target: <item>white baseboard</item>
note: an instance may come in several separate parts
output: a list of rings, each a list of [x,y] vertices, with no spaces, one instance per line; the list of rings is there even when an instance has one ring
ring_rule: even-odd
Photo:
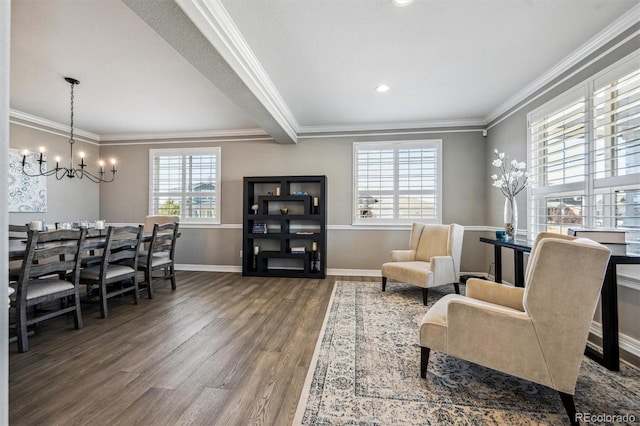
[[[636,357],[640,358],[640,341],[622,333],[619,333],[619,348],[632,355]],[[590,333],[597,337],[602,338],[602,327],[600,323],[592,321],[590,329]]]
[[[175,266],[176,270],[189,271],[214,272],[230,272],[241,273],[242,271],[241,266],[233,265],[213,265],[191,264],[176,264]]]

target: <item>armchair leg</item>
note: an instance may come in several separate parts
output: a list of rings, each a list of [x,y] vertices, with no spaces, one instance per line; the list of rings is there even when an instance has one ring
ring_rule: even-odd
[[[382,277],[382,290],[383,292],[386,291],[387,277],[383,276]]]
[[[454,285],[454,289],[456,294],[460,294],[459,282],[458,284],[457,282],[452,285]]]
[[[428,293],[428,289],[427,288],[423,288],[423,302],[424,306],[427,306]]]
[[[565,393],[558,391],[559,394],[571,423],[573,425],[578,425],[579,423],[576,418],[576,410],[573,395]]]
[[[427,369],[430,352],[430,348],[422,347],[421,348],[420,370],[421,379],[422,378],[426,378]]]

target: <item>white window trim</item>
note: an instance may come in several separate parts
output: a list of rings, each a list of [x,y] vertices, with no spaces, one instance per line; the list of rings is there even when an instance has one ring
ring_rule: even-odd
[[[154,158],[157,156],[167,156],[172,155],[177,156],[204,155],[217,154],[216,177],[216,187],[215,191],[217,216],[209,219],[199,218],[186,218],[181,215],[180,220],[182,223],[189,224],[216,225],[221,224],[221,175],[221,147],[201,147],[197,148],[175,148],[149,149],[149,185],[148,214],[153,214],[153,201],[154,193],[153,189],[154,173]],[[186,170],[183,170],[183,182],[184,182]],[[175,196],[182,196],[184,192],[179,192]]]
[[[532,164],[531,146],[532,142],[530,127],[531,123],[536,121],[562,107],[578,100],[583,95],[586,101],[585,112],[585,136],[588,145],[589,155],[585,183],[574,183],[538,188],[527,188],[527,238],[532,239],[536,236],[534,219],[535,215],[533,198],[539,196],[561,195],[578,192],[582,192],[587,199],[585,222],[581,227],[595,227],[594,199],[599,190],[613,187],[630,190],[637,189],[638,175],[636,174],[596,179],[593,175],[591,169],[595,163],[593,145],[594,141],[593,130],[593,99],[597,80],[616,70],[629,65],[640,60],[640,49],[639,49],[591,76],[575,86],[538,107],[527,114],[527,164]]]
[[[398,225],[409,225],[414,222],[418,221],[422,223],[435,224],[442,224],[443,177],[442,168],[442,139],[425,139],[423,140],[401,140],[353,142],[352,153],[352,180],[351,209],[352,225],[359,227],[365,226],[376,227],[386,227]],[[361,146],[374,147],[378,146],[383,147],[387,147],[391,145],[401,145],[404,147],[422,147],[430,145],[436,148],[436,174],[437,178],[436,201],[436,217],[433,219],[422,218],[398,219],[378,219],[374,221],[359,219],[357,204],[357,196],[358,192],[357,185],[358,180],[357,175],[357,148]]]

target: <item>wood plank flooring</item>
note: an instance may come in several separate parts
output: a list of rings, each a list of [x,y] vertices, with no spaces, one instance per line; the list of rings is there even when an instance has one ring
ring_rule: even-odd
[[[41,424],[87,425],[128,424],[161,425],[191,424],[260,425],[291,425],[335,281],[340,279],[368,281],[372,278],[332,277],[321,280],[284,278],[243,277],[239,274],[177,271],[178,289],[171,292],[169,282],[157,284],[154,299],[141,298],[140,305],[133,305],[131,296],[109,300],[109,319],[100,319],[98,304],[83,304],[84,329],[75,330],[70,316],[41,323],[29,341],[30,351],[24,354],[17,353],[17,344],[11,344],[9,366],[10,423],[17,425]]]

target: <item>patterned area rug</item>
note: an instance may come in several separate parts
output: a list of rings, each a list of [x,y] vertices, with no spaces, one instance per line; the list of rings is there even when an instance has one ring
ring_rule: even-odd
[[[321,335],[300,401],[294,424],[317,425],[364,424],[395,425],[427,424],[442,425],[465,424],[484,425],[568,424],[568,419],[557,392],[545,387],[482,367],[435,351],[431,352],[427,378],[419,378],[419,356],[418,333],[420,321],[427,308],[422,305],[421,288],[391,283],[383,294],[378,283],[354,282],[337,282]],[[627,419],[640,421],[640,371],[623,364],[620,372],[612,372],[584,356],[575,394],[577,411],[591,415],[627,415]],[[429,290],[430,304],[452,290],[445,286]]]

